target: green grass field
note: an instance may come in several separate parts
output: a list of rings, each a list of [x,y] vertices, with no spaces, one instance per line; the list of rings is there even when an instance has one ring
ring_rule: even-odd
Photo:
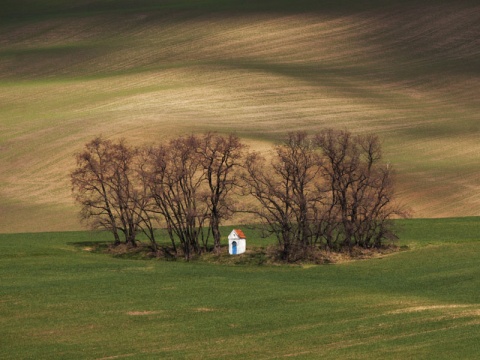
[[[164,1],[142,0],[106,1],[9,0],[2,4],[0,21],[0,233],[81,230],[70,192],[68,173],[74,165],[73,154],[96,135],[114,138],[125,137],[134,144],[161,141],[181,133],[206,131],[235,132],[254,148],[263,150],[292,130],[315,131],[324,127],[347,128],[353,132],[377,132],[384,141],[385,159],[397,168],[399,197],[413,208],[415,217],[477,216],[480,210],[479,160],[480,105],[478,90],[480,86],[479,7],[474,1],[352,1],[259,1]]]
[[[410,249],[379,258],[319,266],[236,266],[197,262],[171,262],[155,260],[127,260],[88,251],[92,243],[111,240],[106,234],[75,232],[0,235],[0,358],[5,359],[148,359],[171,358],[198,359],[265,359],[291,358],[300,359],[477,359],[480,330],[479,290],[480,286],[480,218],[428,220],[401,220],[401,245]],[[264,240],[249,238],[256,244],[261,245]]]

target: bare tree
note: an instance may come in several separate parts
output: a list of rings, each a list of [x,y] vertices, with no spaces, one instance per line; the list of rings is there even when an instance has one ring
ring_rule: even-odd
[[[219,228],[221,221],[229,218],[232,214],[234,210],[231,195],[232,191],[238,184],[236,168],[240,166],[240,162],[243,156],[243,152],[245,148],[238,137],[232,134],[226,137],[218,134],[208,133],[199,138],[197,151],[200,156],[200,160],[202,164],[205,175],[205,180],[208,185],[208,191],[204,200],[208,207],[208,214],[209,224],[214,240],[214,248],[217,252],[220,248],[221,233]]]
[[[157,211],[164,219],[174,247],[175,245],[174,235],[180,240],[185,259],[189,259],[192,252],[200,254],[202,249],[200,243],[204,234],[203,228],[207,218],[208,208],[201,200],[206,197],[205,189],[201,187],[205,182],[205,176],[200,158],[197,151],[198,145],[198,137],[193,136],[181,137],[173,140],[167,145],[160,145],[152,150],[153,171],[151,177],[151,193],[155,202]]]
[[[138,150],[130,147],[122,140],[115,142],[98,137],[85,146],[85,151],[76,155],[77,167],[71,174],[72,190],[76,200],[82,207],[81,215],[83,220],[89,222],[92,227],[98,229],[105,229],[111,231],[115,240],[115,244],[120,244],[119,232],[123,232],[126,243],[136,247],[136,236],[142,220],[141,214],[145,199],[138,187],[137,175],[134,167],[136,158],[138,154]]]
[[[349,132],[330,129],[326,129],[317,134],[315,139],[316,145],[320,148],[323,157],[322,168],[322,174],[326,181],[329,191],[330,206],[328,222],[329,236],[327,242],[331,247],[334,234],[338,240],[342,238],[340,246],[349,248],[355,245],[363,247],[381,246],[382,240],[394,236],[391,219],[395,215],[404,215],[399,206],[394,203],[394,189],[391,168],[381,162],[381,145],[377,136],[371,135],[353,135]]]
[[[137,184],[138,189],[136,199],[138,203],[135,207],[138,211],[137,215],[140,219],[139,223],[139,227],[150,241],[152,249],[155,253],[158,250],[158,246],[155,235],[155,230],[159,223],[159,218],[157,215],[154,198],[152,192],[151,179],[153,170],[152,163],[152,153],[151,148],[143,147],[138,150],[135,164]]]
[[[112,189],[114,196],[113,209],[117,212],[117,217],[120,221],[121,226],[119,227],[125,236],[126,243],[136,247],[136,236],[139,229],[139,225],[142,219],[140,218],[141,209],[139,208],[142,204],[141,194],[136,186],[137,185],[136,172],[134,169],[134,160],[138,153],[138,149],[134,149],[128,146],[123,138],[116,143],[113,143],[111,147],[113,156],[111,158],[113,172],[113,176],[111,180],[108,184]]]
[[[84,151],[76,155],[76,168],[71,174],[72,191],[76,200],[81,206],[81,219],[88,222],[95,229],[105,229],[111,231],[114,237],[114,244],[120,244],[120,239],[118,225],[118,220],[116,216],[114,207],[115,195],[110,185],[114,175],[114,170],[112,162],[113,153],[111,141],[97,137],[87,144]]]
[[[298,132],[289,134],[287,141],[283,144],[276,147],[274,157],[269,163],[257,153],[252,153],[246,158],[244,179],[246,186],[246,191],[258,201],[259,206],[248,211],[254,213],[267,224],[269,231],[275,234],[281,247],[282,258],[287,261],[294,261],[298,256],[303,257],[317,236],[313,232],[315,228],[316,218],[319,214],[318,209],[321,198],[317,185],[320,160],[314,149],[311,141],[305,133]]]

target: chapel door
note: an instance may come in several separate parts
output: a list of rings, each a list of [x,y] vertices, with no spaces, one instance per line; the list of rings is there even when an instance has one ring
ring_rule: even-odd
[[[237,243],[238,242],[234,241],[232,243],[232,255],[236,255],[237,253]]]

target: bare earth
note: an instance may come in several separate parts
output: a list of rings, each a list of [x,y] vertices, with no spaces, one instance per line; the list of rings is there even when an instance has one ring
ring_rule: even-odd
[[[212,16],[165,16],[155,13],[120,14],[38,20],[0,26],[0,232],[71,230],[80,229],[70,191],[68,175],[74,165],[74,156],[93,136],[124,137],[134,144],[163,141],[177,134],[204,131],[237,132],[252,148],[265,151],[288,131],[301,130],[312,132],[324,127],[346,128],[356,132],[376,132],[383,138],[385,159],[397,169],[399,198],[412,208],[415,217],[471,216],[480,214],[480,101],[478,95],[480,84],[480,5],[443,5],[342,14],[336,13],[278,14],[272,13]]]

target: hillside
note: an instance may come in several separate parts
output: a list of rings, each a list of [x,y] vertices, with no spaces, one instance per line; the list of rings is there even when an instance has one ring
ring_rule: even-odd
[[[318,2],[302,0],[291,6],[289,1],[200,1],[114,1],[76,1],[72,6],[62,1],[7,0],[0,17],[0,232],[71,230],[80,228],[70,193],[68,174],[74,164],[73,154],[94,136],[123,137],[137,143],[160,141],[176,134],[208,130],[226,132],[235,131],[253,147],[262,149],[293,129],[312,131],[325,127],[347,128],[357,132],[377,132],[384,141],[385,159],[397,168],[399,196],[413,208],[415,217],[467,216],[480,214],[480,99],[480,6],[471,1],[380,1],[358,2],[351,0]]]

